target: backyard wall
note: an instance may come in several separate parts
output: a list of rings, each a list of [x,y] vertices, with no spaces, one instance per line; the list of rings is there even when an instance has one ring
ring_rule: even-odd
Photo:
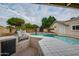
[[[26,32],[31,33],[31,32],[35,32],[35,29],[26,29]]]
[[[12,32],[8,31],[10,30],[3,27],[0,27],[0,36],[4,36],[11,35],[15,33],[15,29],[12,29]]]

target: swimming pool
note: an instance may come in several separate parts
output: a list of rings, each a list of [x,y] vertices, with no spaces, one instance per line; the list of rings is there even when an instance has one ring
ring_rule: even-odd
[[[63,41],[68,44],[75,45],[79,45],[79,39],[69,37],[63,36],[55,36],[55,38],[56,38]]]
[[[42,36],[49,37],[53,37],[57,35],[53,34],[48,34],[44,33],[46,34],[31,34],[34,36]]]
[[[34,36],[40,36],[49,37],[53,37],[59,39],[57,40],[61,40],[68,44],[73,45],[79,45],[79,39],[69,37],[63,36],[58,36],[54,34],[31,34]]]

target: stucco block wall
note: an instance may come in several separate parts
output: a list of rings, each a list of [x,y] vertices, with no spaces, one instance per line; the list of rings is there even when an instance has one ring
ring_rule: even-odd
[[[0,27],[0,36],[5,36],[9,35],[14,34],[16,30],[14,29],[12,29],[12,32],[8,31],[10,30],[2,27]]]
[[[36,48],[37,50],[37,54],[40,55],[42,54],[40,47],[38,42],[43,38],[37,38],[31,37],[30,44],[30,46]]]
[[[4,33],[9,33],[9,31],[8,30],[4,28],[0,28],[0,35],[2,35]]]
[[[38,43],[41,39],[42,38],[37,38],[31,37],[30,40],[30,46],[36,48],[38,48]]]
[[[26,48],[30,46],[30,38],[19,42],[18,40],[18,36],[16,39],[16,53],[21,51]]]

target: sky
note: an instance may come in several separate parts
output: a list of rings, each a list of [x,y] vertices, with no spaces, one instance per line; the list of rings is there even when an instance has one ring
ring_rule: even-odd
[[[26,21],[24,22],[29,22],[33,24],[36,24],[40,26],[41,25],[41,21],[43,17],[54,16],[57,20],[58,21],[66,21],[73,17],[75,17],[79,16],[79,9],[67,8],[53,5],[51,6],[45,5],[35,4],[31,4],[25,3],[27,4],[23,3],[0,3],[0,25],[5,26],[8,24],[6,22],[8,18],[15,17],[22,18]]]

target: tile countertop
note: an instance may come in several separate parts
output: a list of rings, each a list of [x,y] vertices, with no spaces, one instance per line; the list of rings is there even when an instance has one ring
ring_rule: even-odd
[[[6,36],[0,37],[0,42],[8,40],[18,38],[14,35],[10,36]],[[45,38],[42,36],[37,36],[29,35],[30,37],[39,38]]]
[[[60,40],[58,40],[55,38],[43,38],[43,39],[39,41],[39,44],[42,51],[45,57],[46,56],[79,56],[79,45],[71,45],[67,44],[64,42]]]
[[[4,37],[0,37],[0,42],[8,40],[15,39],[17,37],[15,36],[2,36]]]

